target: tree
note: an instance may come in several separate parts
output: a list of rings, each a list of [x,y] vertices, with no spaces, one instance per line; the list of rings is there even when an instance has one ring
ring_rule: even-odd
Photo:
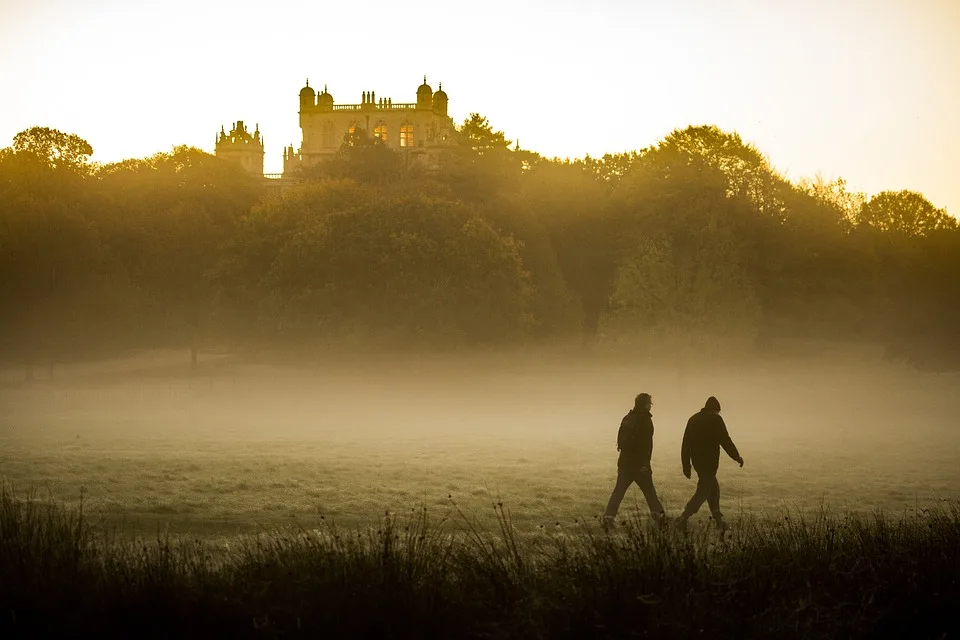
[[[717,170],[725,178],[727,195],[738,195],[748,199],[758,213],[777,218],[783,216],[783,205],[778,197],[779,189],[785,182],[771,167],[766,159],[753,145],[744,143],[738,134],[723,131],[715,126],[690,126],[685,129],[672,132],[644,157],[663,156],[671,161],[656,160],[667,171],[680,164],[691,163]]]
[[[530,328],[530,280],[513,237],[499,233],[473,206],[437,197],[373,190],[351,181],[330,181],[302,185],[281,200],[266,201],[245,218],[219,271],[219,279],[231,298],[259,317],[260,325],[272,334],[306,343],[323,339],[358,340],[368,344],[447,344],[504,343],[524,336]]]
[[[637,245],[636,251],[622,262],[617,272],[611,297],[611,311],[607,323],[622,335],[645,332],[653,336],[668,337],[672,345],[686,344],[699,338],[750,339],[755,337],[761,315],[759,302],[737,249],[736,240],[727,229],[720,232],[700,235],[696,245],[679,246],[666,236],[648,238]]]
[[[102,221],[109,246],[127,270],[132,281],[152,307],[149,318],[158,340],[190,345],[192,366],[196,367],[199,342],[212,317],[216,288],[211,284],[209,274],[220,259],[220,249],[232,235],[239,220],[261,195],[259,187],[252,177],[237,165],[190,147],[178,146],[168,153],[160,153],[143,160],[130,160],[102,167],[98,173],[101,193],[115,215]]]
[[[573,164],[577,165],[600,181],[615,186],[626,175],[635,163],[643,157],[649,150],[645,150],[611,154],[606,154],[601,158],[597,159],[587,155],[582,159],[574,161]]]
[[[337,154],[332,158],[320,162],[313,166],[302,170],[302,176],[309,178],[351,179],[366,184],[384,184],[392,182],[400,178],[404,171],[403,163],[399,154],[388,147],[381,138],[369,136],[364,129],[358,127],[352,132],[346,133]]]
[[[757,220],[750,232],[758,239],[751,251],[750,269],[764,312],[763,337],[772,338],[786,335],[854,339],[870,335],[866,326],[877,291],[876,262],[869,247],[853,234],[850,217],[859,196],[848,193],[842,180],[827,183],[818,178],[813,182],[802,182],[797,186],[787,183],[780,188],[778,197],[783,204],[783,220]]]
[[[910,237],[927,235],[933,231],[943,229],[957,229],[957,219],[951,216],[943,209],[938,209],[922,195],[914,191],[902,190],[897,192],[885,191],[877,194],[861,207],[857,220],[859,225],[875,229],[882,232],[898,234]]]
[[[502,131],[495,131],[487,118],[473,112],[457,130],[453,138],[453,144],[441,152],[438,178],[460,197],[475,202],[489,202],[508,192],[514,192],[518,189],[520,178],[524,171],[538,161],[539,157],[531,152],[509,148],[511,141],[506,139]]]
[[[458,130],[459,137],[463,144],[480,155],[497,153],[507,151],[512,141],[506,139],[503,131],[495,131],[487,118],[477,113],[471,113]]]
[[[816,216],[831,225],[836,224],[844,227],[844,231],[848,231],[855,223],[857,217],[865,202],[865,196],[862,192],[852,193],[848,191],[845,179],[841,178],[828,182],[819,173],[813,180],[801,179],[797,185],[798,189],[813,199],[819,205],[822,215]]]
[[[39,359],[51,364],[59,358],[75,356],[98,343],[113,329],[117,308],[114,292],[120,289],[117,270],[103,250],[99,231],[92,222],[95,205],[85,158],[90,152],[90,145],[80,137],[47,128],[36,127],[16,134],[13,147],[0,150],[0,306],[4,311],[0,318],[6,350],[22,359],[30,370]]]
[[[58,130],[45,127],[32,127],[15,135],[12,147],[15,153],[32,155],[54,169],[67,169],[79,172],[85,172],[89,170],[88,159],[93,153],[91,145],[84,139],[74,134],[64,133]]]
[[[581,332],[584,340],[591,340],[596,336],[599,320],[607,305],[616,268],[620,255],[617,239],[618,213],[611,205],[608,188],[581,164],[557,161],[542,161],[524,176],[521,187],[521,207],[537,218],[548,234],[567,285],[576,295],[581,308]]]
[[[756,219],[749,197],[730,191],[728,178],[722,170],[704,158],[694,155],[677,162],[676,149],[669,148],[645,155],[628,175],[626,210],[620,238],[620,255],[613,281],[609,309],[603,320],[604,328],[615,336],[629,337],[635,335],[670,337],[674,346],[693,346],[701,336],[750,339],[756,335],[761,312],[750,270],[753,241],[747,230]]]

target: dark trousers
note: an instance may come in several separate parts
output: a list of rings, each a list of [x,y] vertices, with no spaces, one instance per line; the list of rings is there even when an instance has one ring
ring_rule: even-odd
[[[618,468],[618,475],[615,487],[611,495],[604,516],[611,517],[615,516],[629,486],[635,482],[643,493],[653,518],[658,520],[662,518],[664,511],[653,484],[652,473],[649,467],[634,467],[627,466]]]
[[[722,522],[723,516],[720,510],[720,489],[718,481],[715,474],[698,474],[698,482],[696,490],[694,494],[687,504],[680,518],[685,520],[694,514],[700,509],[704,502],[707,502],[714,519],[718,522]]]

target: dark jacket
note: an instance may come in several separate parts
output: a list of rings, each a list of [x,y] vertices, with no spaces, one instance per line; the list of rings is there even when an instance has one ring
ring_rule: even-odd
[[[627,466],[635,468],[644,467],[649,467],[652,453],[654,429],[652,419],[652,414],[641,409],[633,409],[623,417],[619,430],[617,443],[620,454],[618,466]]]
[[[725,423],[720,415],[704,409],[688,419],[682,442],[681,453],[683,468],[685,472],[690,469],[691,462],[699,475],[715,475],[718,469],[720,446],[724,449],[731,458],[737,460],[741,457],[728,433]]]

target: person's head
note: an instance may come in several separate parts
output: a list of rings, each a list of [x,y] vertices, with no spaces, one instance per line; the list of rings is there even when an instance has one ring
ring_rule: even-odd
[[[718,413],[722,410],[719,402],[716,397],[710,396],[707,400],[704,406],[704,409],[711,412]]]
[[[649,411],[652,407],[652,399],[649,393],[639,393],[635,398],[635,403],[634,408],[638,410],[644,410]]]

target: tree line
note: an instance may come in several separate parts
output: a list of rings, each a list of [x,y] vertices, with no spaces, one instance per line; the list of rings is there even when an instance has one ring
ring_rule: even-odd
[[[650,148],[596,158],[554,160],[517,147],[478,113],[470,115],[431,171],[412,163],[360,130],[346,138],[333,159],[303,171],[299,184],[278,196],[238,166],[184,145],[146,158],[106,164],[91,163],[92,145],[76,135],[38,126],[19,133],[0,158],[0,360],[31,366],[149,347],[191,347],[193,354],[206,345],[354,345],[363,347],[517,345],[576,339],[640,349],[707,348],[718,345],[757,348],[781,338],[858,341],[884,345],[891,355],[930,365],[960,365],[960,231],[956,220],[915,191],[885,191],[870,197],[849,191],[844,180],[786,180],[753,145],[712,125],[675,130]]]

